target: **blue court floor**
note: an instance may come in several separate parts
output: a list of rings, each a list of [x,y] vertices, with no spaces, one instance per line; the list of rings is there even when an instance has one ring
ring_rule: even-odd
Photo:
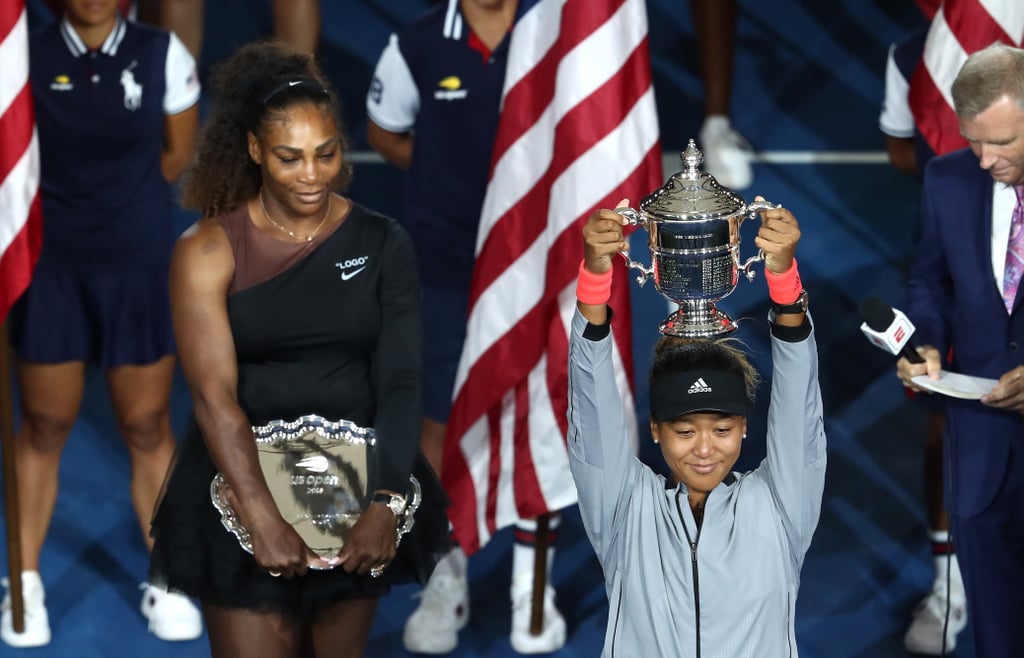
[[[763,157],[755,167],[755,184],[745,195],[760,194],[795,211],[804,232],[799,254],[802,276],[811,296],[819,347],[829,449],[829,466],[821,521],[804,567],[797,616],[798,646],[802,658],[890,658],[906,656],[900,642],[914,606],[930,586],[932,575],[924,521],[921,453],[924,440],[924,409],[903,396],[891,357],[867,344],[858,329],[857,305],[865,297],[877,294],[899,308],[906,269],[912,256],[918,185],[880,161],[866,164],[820,163],[822,153],[880,154],[884,144],[877,127],[887,46],[919,24],[915,2],[883,0],[741,0],[733,121]],[[167,645],[148,634],[138,608],[148,559],[128,500],[128,458],[116,433],[101,376],[92,372],[81,416],[63,457],[58,505],[41,561],[54,637],[47,648],[17,651],[0,644],[0,656],[95,658],[164,657],[197,658],[210,656],[205,640]],[[324,40],[319,58],[343,96],[354,149],[366,149],[362,101],[377,56],[390,31],[429,5],[426,0],[324,0]],[[686,0],[649,0],[653,62],[664,148],[670,157],[666,176],[679,168],[671,157],[699,128],[701,91]],[[602,575],[573,508],[566,511],[552,577],[569,630],[569,642],[558,656],[591,658],[600,654],[607,611]],[[470,561],[472,618],[453,657],[514,657],[508,641],[511,535],[505,530]],[[210,1],[203,69],[237,45],[266,31],[269,18],[265,0]],[[743,280],[722,307],[743,320],[740,331],[762,368],[767,368],[766,292],[760,277],[752,284]],[[367,656],[404,656],[400,629],[416,604],[414,587],[401,587],[381,603]],[[644,368],[666,304],[651,288],[633,289],[638,409],[647,405]],[[383,164],[358,163],[351,197],[396,216],[400,174]],[[739,467],[752,468],[764,454],[762,426],[754,422]],[[180,430],[189,412],[188,393],[179,379],[173,397],[174,423]],[[968,627],[954,656],[974,657]],[[779,164],[779,152],[789,153],[797,164]],[[658,458],[645,445],[641,457]],[[181,229],[193,218],[182,212]]]

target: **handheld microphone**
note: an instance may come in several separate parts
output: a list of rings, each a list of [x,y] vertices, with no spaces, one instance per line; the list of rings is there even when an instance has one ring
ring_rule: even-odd
[[[924,359],[911,344],[910,339],[916,328],[902,312],[893,308],[877,297],[870,297],[863,300],[860,305],[860,314],[864,321],[859,327],[871,343],[895,355],[902,356],[912,363],[925,363]]]

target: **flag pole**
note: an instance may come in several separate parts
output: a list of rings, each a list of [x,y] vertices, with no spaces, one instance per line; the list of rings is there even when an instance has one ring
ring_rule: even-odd
[[[7,323],[4,319],[0,324],[0,444],[2,459],[3,489],[6,527],[9,585],[12,615],[12,627],[15,633],[23,633],[25,629],[21,572],[22,568],[20,525],[14,443],[13,404]]]
[[[530,633],[535,636],[540,635],[543,630],[544,599],[547,582],[547,561],[548,547],[550,543],[550,536],[549,529],[550,513],[543,513],[536,518],[536,528],[534,546],[534,569],[533,590],[531,610]]]

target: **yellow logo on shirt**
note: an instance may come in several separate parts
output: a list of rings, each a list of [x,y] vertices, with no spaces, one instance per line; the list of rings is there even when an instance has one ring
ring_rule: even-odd
[[[461,79],[457,76],[447,76],[440,81],[438,85],[441,89],[435,90],[434,99],[448,101],[465,98],[467,94],[467,90],[461,88]]]
[[[461,88],[461,81],[459,77],[455,76],[449,76],[439,81],[439,86],[445,89],[451,90],[455,90]]]
[[[61,74],[56,76],[50,86],[51,90],[64,91],[69,91],[73,89],[73,85],[71,84],[69,76]]]

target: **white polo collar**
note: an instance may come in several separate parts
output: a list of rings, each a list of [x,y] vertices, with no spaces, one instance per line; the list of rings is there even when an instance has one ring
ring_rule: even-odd
[[[462,14],[459,0],[449,0],[443,27],[443,37],[459,41],[462,37],[465,23]]]
[[[77,58],[85,54],[89,51],[65,14],[60,23],[60,33],[66,45],[73,56]],[[111,57],[115,56],[118,48],[125,36],[127,23],[124,18],[118,15],[116,24],[98,51]]]

